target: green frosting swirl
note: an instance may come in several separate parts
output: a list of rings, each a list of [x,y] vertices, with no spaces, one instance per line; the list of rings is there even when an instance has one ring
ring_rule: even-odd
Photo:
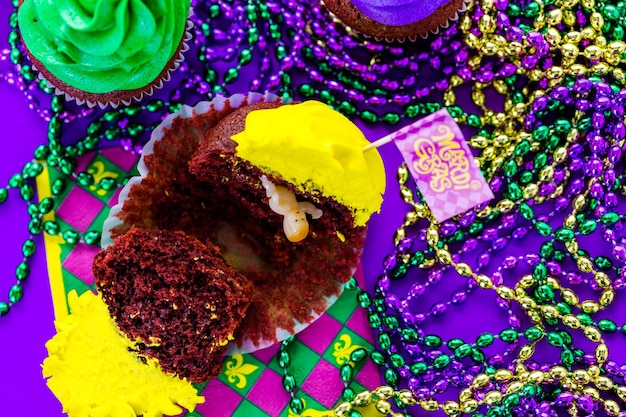
[[[55,77],[73,87],[91,93],[105,93],[118,90],[132,90],[144,87],[156,79],[176,52],[182,39],[190,6],[190,0],[24,0],[19,9],[18,20],[23,40],[30,53]]]

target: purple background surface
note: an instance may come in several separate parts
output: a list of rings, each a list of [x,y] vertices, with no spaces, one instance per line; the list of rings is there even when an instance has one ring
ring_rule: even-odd
[[[12,308],[8,315],[0,319],[0,372],[3,376],[0,382],[0,415],[5,416],[29,415],[62,416],[60,404],[48,389],[41,375],[41,364],[46,355],[45,343],[54,333],[54,319],[42,237],[37,237],[37,249],[31,263],[32,272],[24,284],[24,298]],[[3,154],[0,164],[0,184],[5,187],[11,175],[20,171],[25,163],[31,160],[35,148],[46,141],[47,125],[36,113],[28,109],[23,93],[3,80],[0,80],[0,114],[1,138]],[[0,242],[0,300],[8,302],[8,290],[16,282],[15,268],[22,259],[21,246],[28,237],[26,204],[21,200],[16,190],[11,190],[7,202],[0,207],[0,228],[2,235]],[[8,47],[7,36],[9,32],[8,18],[12,8],[10,2],[0,2],[0,36],[2,49]],[[7,62],[0,64],[2,70],[8,69]]]

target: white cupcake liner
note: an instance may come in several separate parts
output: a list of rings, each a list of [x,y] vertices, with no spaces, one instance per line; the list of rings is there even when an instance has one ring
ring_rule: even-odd
[[[153,130],[149,142],[144,146],[142,154],[137,166],[139,175],[130,179],[120,192],[117,204],[111,208],[108,218],[104,221],[101,242],[101,247],[104,249],[113,244],[112,229],[125,224],[117,215],[122,212],[124,204],[128,199],[132,188],[136,185],[141,183],[144,177],[148,175],[149,170],[145,162],[145,157],[153,153],[155,143],[163,138],[166,129],[170,129],[174,121],[179,118],[186,119],[212,111],[219,111],[224,109],[227,103],[232,107],[236,108],[246,104],[251,104],[262,101],[274,102],[281,98],[271,93],[262,94],[258,93],[251,93],[247,95],[236,94],[229,97],[217,96],[213,100],[200,102],[194,106],[183,105],[177,112],[169,115]],[[232,343],[225,355],[250,353],[270,346],[284,340],[305,329],[324,314],[311,311],[311,321],[302,323],[294,319],[294,332],[281,328],[276,329],[276,341],[261,340],[255,345],[250,338],[243,338],[241,346]],[[326,303],[326,310],[336,301],[346,285],[342,284],[339,287],[339,296],[324,297]],[[355,274],[356,266],[352,270],[352,274]]]
[[[44,76],[33,63],[33,67],[38,73],[38,78],[45,81],[48,88],[54,89],[54,94],[58,96],[64,96],[67,102],[75,101],[77,105],[85,105],[91,109],[97,106],[101,109],[105,109],[109,106],[115,109],[121,105],[127,106],[134,102],[140,101],[147,97],[151,96],[165,85],[165,83],[169,82],[173,73],[177,70],[185,59],[184,55],[190,48],[187,42],[192,39],[191,31],[194,26],[192,20],[187,20],[186,26],[180,46],[176,52],[177,56],[171,63],[168,61],[168,67],[164,69],[166,72],[160,78],[144,88],[139,89],[126,99],[101,101],[95,100],[81,99],[73,96],[68,92],[58,87],[50,80]],[[189,11],[189,17],[193,13],[191,7]],[[95,96],[99,93],[91,93],[84,92]]]

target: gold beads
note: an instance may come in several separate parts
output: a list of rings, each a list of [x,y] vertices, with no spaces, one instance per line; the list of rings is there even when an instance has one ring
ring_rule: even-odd
[[[454,401],[447,401],[442,404],[442,409],[446,415],[452,416],[456,416],[460,411],[460,404]]]
[[[422,408],[426,411],[436,411],[439,409],[439,405],[438,401],[431,399],[427,400],[423,400],[419,403]]]
[[[616,401],[612,400],[605,400],[604,403],[604,407],[608,415],[613,416],[619,416],[620,412],[620,407],[619,405]]]
[[[479,388],[486,385],[490,381],[490,377],[488,375],[484,374],[478,374],[474,379],[471,384],[471,386],[475,388]]]
[[[550,369],[549,374],[550,378],[554,379],[555,380],[561,380],[568,376],[568,371],[565,367],[561,366],[555,366]]]
[[[460,410],[462,413],[469,414],[474,412],[477,410],[479,405],[477,401],[473,399],[470,399],[460,404]]]
[[[489,392],[485,394],[485,396],[484,400],[486,404],[491,405],[497,404],[501,402],[503,397],[501,392],[499,391],[494,390]]]
[[[495,372],[494,377],[495,380],[500,382],[512,380],[514,376],[512,372],[506,369],[500,369]]]
[[[389,414],[392,410],[392,407],[389,401],[383,399],[379,399],[375,404],[375,407],[379,413],[385,415]]]
[[[515,294],[513,290],[509,287],[504,286],[500,286],[496,288],[496,292],[502,299],[507,300],[512,300],[515,298]]]
[[[468,277],[472,275],[472,268],[466,263],[459,263],[455,265],[455,269],[458,274],[464,277]]]
[[[408,406],[416,404],[416,400],[411,391],[407,390],[402,390],[397,393],[397,397],[399,401],[403,404]]]
[[[600,342],[602,338],[600,332],[596,327],[592,326],[585,326],[583,330],[584,334],[587,338],[588,339],[593,342]]]
[[[477,275],[475,279],[479,287],[485,289],[491,289],[493,286],[493,281],[488,276],[484,275],[480,274],[482,275]]]
[[[601,295],[599,301],[600,305],[604,307],[611,305],[613,303],[615,296],[615,292],[611,289],[606,289]]]
[[[370,405],[372,401],[372,396],[371,392],[367,391],[363,391],[358,393],[355,397],[354,402],[357,406],[362,407],[364,407]]]
[[[531,358],[534,353],[535,349],[534,345],[529,344],[525,344],[520,350],[518,356],[520,360],[525,361]]]
[[[375,395],[380,399],[386,399],[391,398],[394,394],[394,390],[392,387],[388,386],[381,386],[377,388],[376,388],[374,392]]]
[[[582,302],[581,304],[581,308],[584,312],[588,314],[592,314],[597,313],[600,309],[600,308],[599,304],[593,301],[589,300]]]
[[[602,364],[608,360],[609,350],[607,345],[603,343],[600,343],[596,348],[595,353],[595,357],[598,363]]]

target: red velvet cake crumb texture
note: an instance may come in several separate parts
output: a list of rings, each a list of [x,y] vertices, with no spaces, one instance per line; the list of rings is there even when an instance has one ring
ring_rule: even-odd
[[[132,340],[138,340],[138,354],[156,358],[166,372],[175,373],[194,382],[201,382],[218,375],[221,370],[221,357],[246,311],[252,289],[251,283],[223,261],[218,248],[210,244],[204,244],[195,238],[182,232],[159,230],[147,230],[134,227],[124,235],[116,239],[115,244],[96,256],[93,267],[98,289],[101,293],[118,327]]]

